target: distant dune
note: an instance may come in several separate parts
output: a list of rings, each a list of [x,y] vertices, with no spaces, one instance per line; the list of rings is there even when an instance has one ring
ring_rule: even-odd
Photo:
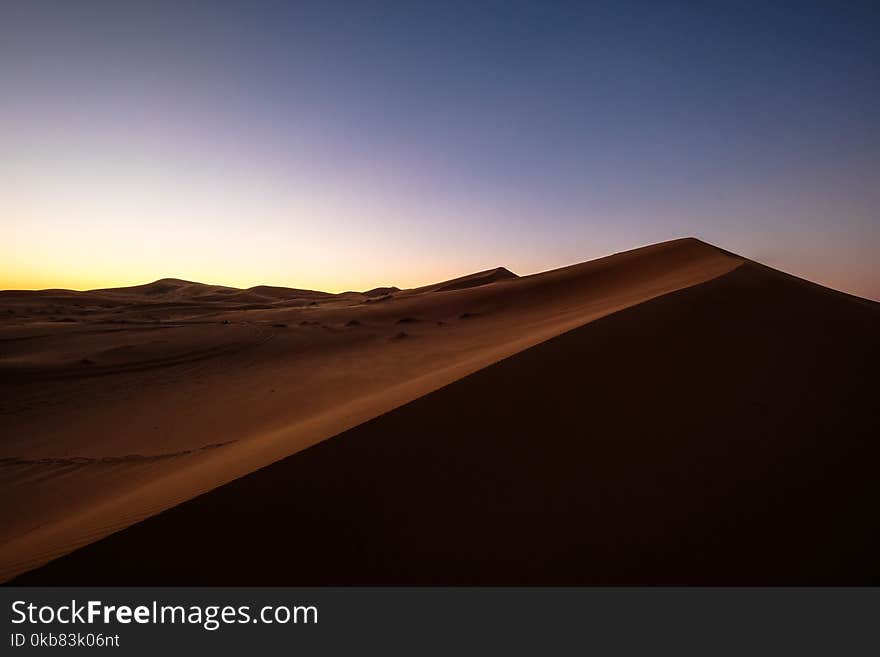
[[[518,278],[517,275],[502,267],[497,268],[468,275],[440,283],[417,288],[416,291],[421,292],[430,292],[434,291],[441,292],[475,287],[499,281]]]
[[[156,305],[147,300],[101,306],[114,292],[0,294],[0,410],[7,428],[0,465],[3,496],[0,576],[24,584],[828,584],[878,583],[876,522],[879,424],[873,381],[880,364],[880,305],[802,281],[690,238],[636,250],[524,278],[501,268],[418,289],[277,298],[265,307],[225,307],[214,290],[176,304]]]
[[[384,287],[379,287],[363,292],[364,296],[372,298],[373,297],[378,297],[387,295],[395,293],[400,291],[400,288],[393,286],[388,286]]]
[[[329,293],[317,291],[297,289],[264,285],[260,285],[248,289],[248,291],[260,296],[281,299],[296,299],[300,298],[319,299],[325,299],[334,297],[336,295]]]

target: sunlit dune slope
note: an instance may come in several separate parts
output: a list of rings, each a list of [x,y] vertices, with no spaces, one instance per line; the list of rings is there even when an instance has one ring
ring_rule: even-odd
[[[828,290],[749,262],[720,277],[620,311],[532,347],[328,440],[75,552],[21,578],[26,584],[855,584],[878,583],[880,536],[874,517],[880,491],[877,475],[880,428],[873,383],[880,364],[880,306]]]
[[[598,318],[670,292],[725,275],[744,261],[694,239],[660,244],[545,273],[517,278],[493,275],[478,285],[442,291],[383,290],[379,297],[350,293],[322,298],[282,298],[244,307],[216,300],[217,291],[191,293],[164,302],[159,295],[76,293],[0,293],[0,378],[0,415],[4,426],[0,464],[0,485],[5,503],[0,510],[0,576],[6,579],[389,411],[500,360]]]

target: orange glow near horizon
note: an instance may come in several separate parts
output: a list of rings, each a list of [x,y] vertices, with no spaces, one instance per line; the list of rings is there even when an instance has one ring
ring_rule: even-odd
[[[17,168],[0,166],[5,178],[0,214],[4,217],[0,234],[0,289],[36,289],[63,288],[81,290],[141,284],[166,277],[237,287],[267,284],[338,292],[387,285],[411,287],[458,275],[483,264],[477,249],[444,261],[438,254],[426,252],[413,216],[442,223],[443,217],[418,211],[413,201],[394,198],[375,187],[358,188],[314,180],[278,181],[271,171],[251,171],[225,166],[194,171],[186,162],[108,150],[99,159],[86,147],[66,151],[56,149]],[[374,228],[382,224],[385,235]]]
[[[502,265],[521,275],[577,263],[649,243],[693,234],[685,226],[679,234],[657,235],[657,239],[588,228],[554,260],[549,257],[557,237],[548,233],[540,257],[532,250],[536,237],[518,233],[516,217],[505,217],[513,228],[498,231],[499,218],[486,208],[448,202],[444,208],[379,184],[343,185],[333,180],[279,178],[274,171],[226,166],[194,169],[184,158],[161,158],[143,148],[137,155],[107,149],[99,159],[86,147],[54,150],[17,167],[0,165],[0,217],[0,289],[68,289],[83,290],[143,284],[167,277],[242,288],[265,284],[337,292],[393,285],[407,289]],[[871,273],[842,268],[847,254],[826,250],[822,261],[790,244],[791,253],[771,256],[698,234],[707,241],[819,283],[870,298],[880,299],[880,289],[871,288]],[[447,216],[483,217],[466,232],[444,230]]]
[[[352,171],[334,170],[317,173],[304,166],[279,170],[265,163],[239,161],[219,151],[209,158],[182,146],[157,148],[141,140],[112,139],[102,132],[42,147],[14,140],[0,167],[0,289],[92,289],[143,284],[166,277],[243,288],[264,284],[337,292],[382,286],[415,287],[502,265],[521,275],[556,268],[647,244],[690,235],[830,287],[874,299],[880,298],[871,271],[859,271],[854,265],[870,261],[862,254],[816,246],[800,238],[787,241],[786,251],[762,252],[766,244],[780,243],[782,235],[758,235],[737,241],[733,235],[703,232],[701,218],[654,215],[654,221],[669,223],[668,229],[623,230],[613,216],[575,222],[565,235],[552,230],[542,231],[531,210],[519,214],[507,204],[439,197],[378,177],[369,179]],[[788,213],[808,211],[789,207]],[[867,238],[855,248],[866,248]]]

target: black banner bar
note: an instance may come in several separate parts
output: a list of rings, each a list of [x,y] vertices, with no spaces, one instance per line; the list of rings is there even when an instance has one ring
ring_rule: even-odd
[[[7,588],[0,589],[4,611],[4,654],[32,654],[36,651],[98,651],[119,655],[194,654],[230,655],[255,650],[260,654],[371,654],[394,655],[449,654],[659,654],[880,655],[880,635],[877,631],[880,589],[872,588],[429,588]]]

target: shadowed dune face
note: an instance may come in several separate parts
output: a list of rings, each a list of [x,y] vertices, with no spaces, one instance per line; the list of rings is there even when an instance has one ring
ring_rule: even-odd
[[[880,365],[878,306],[748,263],[722,276],[614,313],[544,342],[306,450],[149,519],[20,578],[22,584],[140,584],[875,584],[880,537],[874,517],[880,487],[876,475],[880,429],[872,381]]]
[[[8,503],[0,511],[0,578],[11,577],[352,428],[531,347],[606,316],[737,271],[744,260],[691,238],[660,244],[520,279],[496,269],[417,290],[384,290],[378,298],[355,292],[338,295],[263,286],[245,291],[166,279],[156,283],[176,287],[161,294],[49,291],[40,293],[0,292],[0,338],[0,407],[4,428],[0,466],[0,487]],[[495,403],[504,397],[503,386],[476,393],[474,404]],[[531,380],[539,395],[524,405],[547,406],[542,391],[554,381]],[[604,337],[602,344],[626,362],[629,347]],[[267,302],[253,305],[222,299],[257,293]],[[80,312],[69,322],[51,320],[66,308]],[[829,322],[832,309],[816,310],[816,321]],[[594,380],[592,362],[581,375],[586,384]],[[423,428],[415,425],[408,430],[417,440]],[[454,430],[471,436],[468,422]],[[458,409],[437,411],[456,417]],[[846,303],[861,303],[841,294]]]

